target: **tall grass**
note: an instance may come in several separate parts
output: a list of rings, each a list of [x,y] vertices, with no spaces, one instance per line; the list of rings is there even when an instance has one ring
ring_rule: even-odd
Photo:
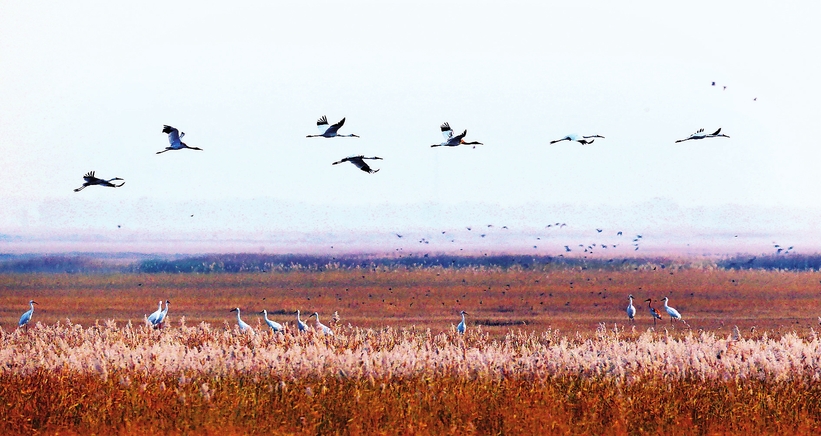
[[[307,434],[350,433],[356,434],[529,433],[706,433],[732,431],[809,433],[821,431],[821,342],[814,334],[803,338],[795,334],[753,339],[692,332],[674,337],[662,331],[627,331],[602,327],[588,336],[566,336],[551,330],[543,332],[513,331],[497,341],[477,327],[463,336],[451,331],[435,334],[426,329],[363,329],[337,326],[335,337],[313,334],[242,334],[236,329],[202,323],[188,327],[184,319],[164,330],[108,322],[88,327],[64,322],[49,326],[38,324],[26,330],[0,331],[0,429],[1,433],[69,430],[81,433],[142,431],[234,433],[263,432]]]

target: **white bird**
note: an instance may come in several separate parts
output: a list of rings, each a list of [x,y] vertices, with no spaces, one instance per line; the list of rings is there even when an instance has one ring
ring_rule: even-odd
[[[118,184],[111,183],[111,182],[124,179],[117,177],[108,180],[102,179],[95,177],[95,171],[90,171],[83,176],[84,182],[82,186],[74,190],[74,192],[78,192],[89,186],[96,185],[107,187],[111,187],[115,188],[123,186],[125,182]]]
[[[382,160],[382,157],[365,157],[362,155],[357,156],[350,156],[333,163],[332,165],[336,165],[340,163],[347,162],[351,163],[361,170],[370,174],[376,173],[380,169],[372,170],[368,164],[364,160],[368,159],[375,160]]]
[[[315,312],[310,316],[312,317],[316,317],[316,319],[315,328],[321,330],[325,335],[329,335],[333,336],[334,334],[332,330],[327,326],[321,323],[319,319],[319,316],[317,312]]]
[[[709,134],[705,133],[703,128],[684,139],[674,141],[677,143],[682,142],[689,140],[698,140],[707,138],[724,137],[729,138],[729,136],[719,133],[721,132],[721,128],[714,132],[715,133]]]
[[[180,140],[186,134],[183,132],[179,132],[179,130],[171,126],[164,125],[162,132],[168,134],[170,146],[161,151],[160,151],[155,154],[160,154],[169,151],[176,150],[180,150],[186,148],[194,150],[198,150],[202,151],[201,148],[189,146]]]
[[[455,147],[461,145],[473,145],[473,149],[477,145],[483,145],[482,143],[474,141],[475,142],[465,142],[464,139],[467,133],[467,130],[464,130],[462,134],[454,136],[453,131],[447,122],[444,122],[440,127],[442,133],[445,139],[445,141],[439,144],[431,145],[431,147],[438,147],[442,146],[451,147]]]
[[[157,321],[162,315],[162,303],[163,303],[160,299],[158,306],[158,310],[148,316],[147,320],[152,326],[156,326],[156,325],[158,321]]]
[[[633,304],[633,296],[629,294],[629,303],[626,310],[627,314],[628,317],[630,321],[635,322],[634,319],[636,313],[636,309]]]
[[[463,310],[460,313],[461,317],[461,321],[457,326],[457,332],[461,334],[464,334],[466,329],[465,316],[468,313]]]
[[[241,320],[240,313],[240,308],[235,308],[230,311],[232,312],[237,311],[237,322],[241,332],[246,332],[251,334],[255,333],[254,332],[250,325]]]
[[[313,137],[323,137],[327,138],[336,137],[359,137],[358,135],[352,134],[342,135],[337,132],[343,126],[345,122],[345,118],[335,124],[329,126],[326,116],[323,115],[317,122],[317,127],[320,133],[321,134],[315,135],[307,135],[308,138]]]
[[[283,326],[280,324],[276,322],[269,319],[268,320],[267,310],[264,309],[263,311],[259,312],[259,313],[264,315],[264,319],[267,325],[275,332],[279,332],[283,331]]]
[[[165,309],[163,310],[157,320],[155,325],[160,328],[163,324],[168,312],[168,306],[170,302],[171,301],[167,300]]]
[[[574,141],[578,142],[583,145],[587,145],[591,144],[596,140],[590,138],[600,138],[604,139],[604,137],[599,135],[582,136],[580,140],[576,134],[572,134],[564,137],[560,139],[551,141],[550,144],[553,144],[564,141]]]
[[[297,322],[298,330],[301,332],[305,332],[309,330],[309,327],[305,322],[301,321],[300,316],[300,311],[298,310],[296,311],[297,317]]]
[[[26,330],[27,329],[27,325],[31,319],[32,316],[34,311],[34,305],[37,304],[34,300],[30,300],[29,305],[30,303],[30,309],[23,314],[20,318],[18,325],[18,327],[26,326]]]
[[[666,311],[671,318],[671,325],[674,319],[678,320],[682,320],[682,316],[681,315],[675,308],[668,306],[668,297],[664,297],[662,300],[664,303],[664,307]]]

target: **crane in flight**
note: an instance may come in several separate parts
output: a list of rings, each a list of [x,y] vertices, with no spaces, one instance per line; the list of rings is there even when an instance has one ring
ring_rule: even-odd
[[[124,185],[124,179],[117,177],[108,180],[97,178],[95,175],[95,171],[90,171],[83,176],[84,182],[82,186],[78,188],[74,189],[74,192],[78,192],[89,186],[96,185],[107,187],[111,187],[116,188],[120,187]],[[119,180],[123,180],[123,183],[117,184],[112,183],[113,181],[117,181]]]
[[[720,133],[722,128],[720,128],[711,134],[705,133],[703,128],[692,134],[688,137],[684,139],[677,140],[674,142],[678,143],[690,140],[699,140],[707,138],[724,137],[729,138],[729,136]]]
[[[33,300],[30,300],[29,305],[30,303],[30,309],[23,314],[20,318],[18,324],[18,328],[21,327],[25,326],[25,327],[27,331],[27,325],[31,319],[32,316],[34,311],[34,305],[38,303]]]
[[[473,145],[474,149],[476,145],[483,145],[485,144],[476,141],[470,142],[463,141],[467,133],[467,130],[464,130],[462,134],[454,136],[453,131],[447,122],[444,122],[440,127],[442,133],[445,139],[445,141],[439,144],[430,145],[433,147],[438,147],[442,146],[449,147],[455,147],[461,145]]]
[[[345,122],[345,118],[334,124],[329,126],[326,116],[323,115],[317,122],[317,127],[320,133],[321,134],[315,135],[307,135],[308,138],[313,137],[323,137],[327,138],[338,137],[360,137],[355,134],[351,134],[343,135],[338,133],[338,130],[343,126]]]
[[[231,312],[237,312],[237,321],[240,331],[244,333],[254,334],[254,331],[251,326],[246,323],[241,319],[240,314],[240,308],[236,307],[238,308],[231,309],[230,313]]]
[[[336,165],[340,163],[349,162],[351,163],[361,170],[367,173],[372,174],[378,172],[380,169],[372,170],[370,166],[364,160],[384,160],[380,157],[366,157],[362,155],[357,156],[350,156],[342,159],[336,162],[332,163],[332,165]]]
[[[600,135],[581,136],[583,137],[579,138],[576,134],[572,134],[556,140],[550,141],[550,144],[555,144],[559,142],[566,141],[575,141],[583,145],[587,145],[591,144],[596,140],[592,138],[600,138],[604,139],[604,137]]]
[[[266,323],[275,333],[278,332],[282,332],[284,327],[280,324],[276,322],[269,319],[268,320],[267,310],[263,309],[264,310],[258,313],[264,315],[264,319]]]
[[[164,125],[162,132],[168,134],[170,146],[161,151],[160,151],[155,154],[160,154],[169,151],[185,149],[185,148],[194,150],[198,150],[202,151],[201,148],[189,146],[180,140],[184,137],[185,133],[181,132],[177,129],[173,127],[168,125]]]

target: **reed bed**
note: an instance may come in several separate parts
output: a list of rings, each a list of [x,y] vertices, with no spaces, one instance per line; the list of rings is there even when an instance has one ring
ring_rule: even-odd
[[[162,330],[111,321],[86,327],[66,321],[7,332],[0,330],[0,430],[4,432],[70,431],[79,433],[157,431],[169,432],[311,434],[583,433],[588,434],[754,432],[818,433],[821,426],[821,343],[814,332],[805,337],[790,333],[777,337],[744,338],[738,333],[725,337],[702,331],[672,335],[663,330],[632,331],[602,326],[589,336],[566,336],[557,331],[511,331],[499,340],[475,327],[463,336],[451,331],[434,334],[429,329],[366,329],[336,325],[334,335],[259,332],[247,335],[228,325],[186,325],[184,318]]]

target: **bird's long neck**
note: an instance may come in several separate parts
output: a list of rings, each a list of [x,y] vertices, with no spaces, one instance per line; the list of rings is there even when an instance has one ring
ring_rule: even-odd
[[[465,321],[465,315],[463,312],[461,315],[462,323],[466,322]]]
[[[32,302],[30,302],[30,310],[33,314],[34,308],[34,303]]]
[[[238,322],[241,322],[240,313],[240,311],[238,307],[237,310],[237,316]]]

